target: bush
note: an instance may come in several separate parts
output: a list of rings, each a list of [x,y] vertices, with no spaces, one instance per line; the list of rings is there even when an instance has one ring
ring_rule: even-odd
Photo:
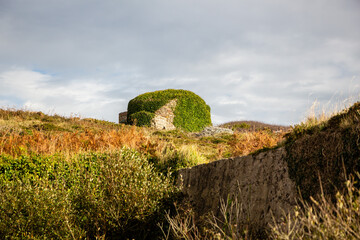
[[[154,113],[145,111],[140,111],[135,113],[134,113],[130,116],[130,120],[134,125],[141,126],[146,126],[150,127],[151,123],[151,121],[155,115]]]
[[[188,131],[200,131],[205,127],[211,125],[210,107],[206,104],[204,100],[191,91],[169,89],[167,90],[151,92],[140,95],[129,102],[128,107],[128,123],[133,124],[134,119],[138,119],[132,115],[143,111],[151,113],[155,113],[159,109],[170,101],[170,100],[177,99],[177,104],[174,111],[175,117],[173,123],[175,127]],[[147,118],[143,117],[144,122],[140,122],[143,125],[139,125],[139,119],[137,124],[140,126],[149,126],[152,118],[150,120],[147,113]]]
[[[77,225],[75,221],[75,216],[71,206],[71,201],[69,188],[64,180],[61,176],[64,172],[59,167],[54,165],[52,159],[45,157],[20,157],[16,159],[0,157],[0,233],[1,239],[59,239],[63,238],[68,239],[79,239],[86,236],[86,232]],[[57,167],[57,173],[53,172]]]
[[[125,238],[145,236],[152,233],[147,229],[154,224],[156,215],[161,209],[161,202],[163,198],[168,198],[174,189],[169,180],[162,175],[155,172],[153,166],[150,164],[135,151],[126,150],[121,152],[121,154],[116,153],[109,155],[95,156],[83,156],[82,161],[88,162],[88,160],[100,170],[97,176],[97,170],[89,176],[84,175],[86,171],[83,173],[79,172],[80,179],[80,183],[76,185],[76,189],[74,197],[74,204],[81,226],[89,232],[91,236],[97,235],[111,237],[120,237]]]
[[[125,148],[120,151],[109,153],[90,153],[79,155],[70,160],[65,160],[60,156],[53,155],[49,157],[39,156],[23,156],[16,158],[0,156],[0,236],[13,239],[31,238],[35,239],[54,238],[71,238],[78,239],[86,237],[92,239],[102,237],[109,239],[116,239],[156,237],[156,223],[161,220],[160,216],[166,207],[165,200],[171,197],[175,190],[169,178],[155,171],[153,166],[137,152]]]

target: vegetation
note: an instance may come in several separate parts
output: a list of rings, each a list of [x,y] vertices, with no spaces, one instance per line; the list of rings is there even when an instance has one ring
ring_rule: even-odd
[[[143,111],[136,112],[130,115],[129,118],[129,122],[137,126],[145,126],[150,127],[151,125],[151,120],[153,119],[155,115],[154,113],[142,110]]]
[[[247,155],[251,153],[255,153],[262,149],[266,149],[275,147],[281,144],[284,134],[282,133],[274,133],[270,131],[258,131],[256,132],[235,133],[233,138],[230,143],[232,150],[236,156]]]
[[[355,177],[351,174],[345,182],[346,189],[345,192],[338,191],[333,202],[328,196],[321,192],[320,198],[311,198],[310,202],[301,199],[298,205],[294,207],[293,211],[285,214],[282,219],[273,219],[273,223],[270,227],[269,232],[254,232],[251,228],[251,223],[247,221],[249,212],[248,213],[249,206],[256,203],[244,201],[241,194],[240,188],[238,194],[234,199],[229,197],[225,200],[220,200],[219,206],[221,214],[221,218],[217,218],[212,214],[204,216],[202,219],[196,221],[196,217],[188,203],[177,206],[173,214],[167,211],[166,218],[170,226],[167,231],[162,227],[164,239],[185,239],[189,240],[202,239],[227,239],[235,240],[258,239],[294,240],[303,239],[360,239],[360,189],[358,185],[360,178],[358,172]]]
[[[275,239],[282,239],[286,240],[295,239],[360,239],[360,189],[357,187],[359,179],[359,173],[356,177],[352,176],[345,182],[346,188],[346,192],[336,192],[335,201],[330,201],[322,191],[320,198],[318,199],[311,198],[310,203],[302,200],[299,205],[295,207],[294,212],[291,212],[284,216],[281,222],[275,220],[272,229],[272,237]]]
[[[359,174],[360,146],[359,142],[360,130],[360,101],[349,108],[330,117],[310,118],[305,122],[295,126],[285,135],[287,140],[278,144],[286,146],[288,163],[290,170],[290,176],[295,182],[300,191],[302,197],[293,212],[286,214],[283,219],[274,219],[274,223],[267,237],[274,239],[360,239],[360,220],[359,209],[360,203]],[[222,219],[218,219],[212,215],[204,216],[203,222],[195,221],[195,214],[188,208],[177,210],[174,215],[167,214],[167,219],[170,225],[170,230],[164,233],[165,239],[263,239],[264,237],[251,231],[251,223],[237,221],[248,208],[243,206],[254,204],[236,199],[219,202],[222,215]],[[246,216],[239,219],[247,220]],[[356,175],[356,180],[352,177]]]
[[[67,118],[56,115],[51,116],[38,112],[8,109],[0,109],[0,236],[13,239],[68,238],[72,239],[89,238],[109,239],[124,238],[158,238],[162,236],[160,228],[155,225],[162,223],[165,229],[169,229],[163,212],[173,208],[172,204],[178,197],[178,191],[173,183],[176,169],[188,167],[239,154],[245,154],[262,147],[261,139],[273,136],[271,132],[265,131],[251,140],[241,136],[246,133],[199,138],[190,133],[179,130],[171,131],[157,131],[147,128],[116,124],[104,121],[74,117]],[[258,141],[258,144],[243,144],[245,142]]]
[[[262,122],[254,121],[233,121],[231,122],[225,123],[220,125],[220,127],[230,128],[231,129],[235,131],[238,131],[242,132],[247,131],[256,131],[267,130],[281,132],[286,132],[288,131],[290,127],[288,126],[277,125],[267,124]]]
[[[128,122],[132,124],[136,123],[137,126],[150,126],[153,117],[155,112],[171,100],[176,99],[177,103],[174,111],[175,117],[173,122],[174,126],[180,129],[191,132],[202,130],[205,127],[211,125],[210,107],[205,102],[202,98],[190,91],[182,90],[169,89],[167,90],[151,92],[140,95],[130,101],[128,105]]]
[[[249,122],[224,125],[236,130],[234,134],[211,137],[200,137],[180,129],[172,131],[156,131],[150,128],[125,125],[77,117],[65,117],[21,110],[0,109],[0,239],[142,239],[255,239],[264,236],[253,234],[249,222],[239,222],[239,214],[246,214],[246,202],[230,199],[218,203],[224,217],[219,219],[211,215],[203,217],[201,222],[196,222],[194,213],[188,205],[173,205],[182,200],[174,183],[177,169],[194,166],[226,157],[251,154],[267,148],[285,146],[290,175],[300,190],[303,197],[298,207],[283,219],[274,221],[270,235],[275,239],[359,239],[359,179],[347,178],[359,172],[360,148],[359,142],[360,130],[360,102],[346,110],[330,118],[312,119],[295,126],[286,133],[270,127],[255,129]]]
[[[159,217],[163,207],[164,199],[170,198],[176,191],[169,178],[154,170],[152,165],[136,151],[125,148],[121,150],[107,153],[90,153],[74,156],[70,161],[63,159],[60,154],[46,157],[39,155],[12,157],[2,155],[0,159],[0,184],[1,188],[0,201],[0,236],[13,239],[38,238],[70,238],[77,239],[86,237],[91,238],[123,238],[139,236],[151,236],[155,231],[148,232],[147,228],[155,228],[154,221],[160,221]]]
[[[335,195],[337,189],[344,189],[345,174],[355,174],[355,172],[360,172],[360,145],[359,141],[360,131],[360,101],[349,108],[330,118],[320,121],[315,118],[310,119],[306,122],[295,126],[292,131],[287,134],[285,145],[287,152],[287,160],[289,168],[289,174],[301,191],[305,200],[309,200],[310,196],[316,196],[320,191],[319,176],[322,180],[323,187],[325,194]]]

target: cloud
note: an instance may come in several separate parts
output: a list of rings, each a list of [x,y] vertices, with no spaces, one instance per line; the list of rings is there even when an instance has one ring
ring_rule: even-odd
[[[113,87],[108,84],[104,84],[97,80],[91,79],[75,79],[64,84],[52,84],[53,81],[60,81],[50,75],[45,74],[29,70],[21,69],[15,69],[0,73],[0,82],[4,85],[0,90],[0,96],[5,97],[12,96],[16,96],[17,102],[4,101],[0,102],[2,106],[16,105],[21,108],[23,107],[27,109],[44,111],[45,112],[53,112],[66,115],[73,114],[77,114],[86,117],[94,117],[102,119],[108,119],[116,122],[116,112],[126,107],[125,99],[121,98],[109,98],[106,93]],[[109,113],[113,108],[114,112]]]
[[[334,0],[296,1],[278,0],[270,1],[260,0],[228,1],[208,0],[190,1],[186,0],[112,1],[75,0],[70,2],[42,0],[24,1],[0,1],[0,88],[1,103],[32,106],[41,110],[50,108],[68,114],[73,112],[115,121],[117,113],[126,110],[127,101],[142,93],[161,89],[176,88],[191,90],[206,100],[211,107],[214,122],[242,119],[292,124],[301,120],[302,116],[315,100],[325,103],[330,100],[342,100],[359,93],[360,59],[360,30],[356,24],[360,21],[360,4],[358,0],[340,1]]]

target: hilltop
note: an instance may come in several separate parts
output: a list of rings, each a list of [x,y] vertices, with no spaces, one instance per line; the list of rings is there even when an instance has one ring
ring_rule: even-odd
[[[234,121],[222,124],[218,126],[228,128],[233,130],[245,132],[247,131],[251,131],[268,130],[280,132],[285,132],[290,130],[290,126],[277,125],[273,124],[269,124],[257,121]]]

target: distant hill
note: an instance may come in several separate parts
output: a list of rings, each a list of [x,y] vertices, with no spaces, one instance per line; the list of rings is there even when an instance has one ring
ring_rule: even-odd
[[[262,123],[264,122],[252,121],[234,121],[226,123],[219,125],[219,127],[221,127],[228,128],[233,130],[242,132],[249,131],[266,130],[286,132],[286,131],[290,130],[290,126],[277,125]]]

